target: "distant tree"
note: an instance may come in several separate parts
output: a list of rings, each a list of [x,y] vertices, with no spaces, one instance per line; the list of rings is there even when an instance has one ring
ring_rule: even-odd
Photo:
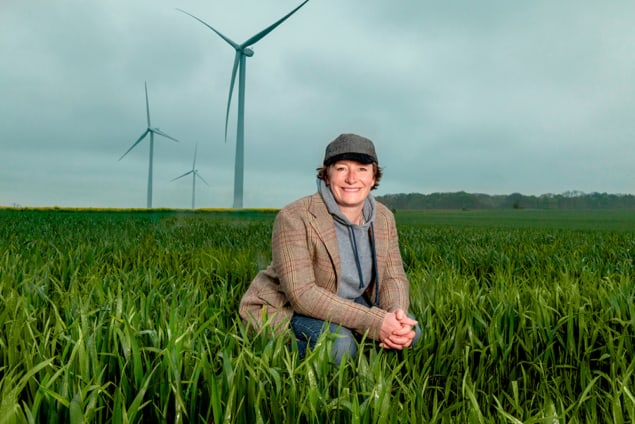
[[[479,193],[468,193],[464,191],[450,193],[438,193],[424,194],[420,193],[398,194],[389,194],[377,197],[378,201],[395,211],[402,209],[418,210],[469,209],[494,209],[503,208],[524,209],[528,208],[539,209],[615,209],[622,208],[635,209],[635,195],[625,194],[592,193],[588,194],[578,191],[568,191],[561,194],[548,193],[537,196],[526,196],[516,192],[509,195],[490,195]]]
[[[512,193],[506,197],[503,207],[507,208],[520,209],[521,209],[523,201],[523,195],[519,193]]]

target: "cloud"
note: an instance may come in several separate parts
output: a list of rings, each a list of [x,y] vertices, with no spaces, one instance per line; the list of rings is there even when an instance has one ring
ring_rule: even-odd
[[[635,70],[635,38],[631,20],[635,5],[624,0],[603,4],[587,1],[509,3],[501,0],[430,3],[411,0],[402,2],[313,0],[256,45],[247,65],[245,206],[280,206],[314,190],[314,169],[320,162],[325,144],[342,132],[358,132],[375,140],[386,174],[378,193],[452,191],[537,194],[570,190],[633,193],[632,140],[635,130],[635,93],[631,80]],[[3,95],[0,100],[0,204],[139,207],[145,204],[148,151],[144,142],[121,161],[116,161],[146,128],[144,82],[148,83],[152,123],[183,142],[156,140],[154,194],[155,206],[188,207],[192,195],[187,181],[169,182],[190,168],[195,143],[199,143],[199,169],[211,186],[200,185],[200,207],[232,205],[236,97],[232,101],[227,144],[224,140],[225,113],[234,52],[223,40],[192,18],[175,10],[177,6],[209,22],[235,41],[243,41],[293,9],[299,2],[214,1],[190,0],[83,2],[77,0],[20,2],[4,1],[0,18],[0,54],[7,59],[0,72]]]

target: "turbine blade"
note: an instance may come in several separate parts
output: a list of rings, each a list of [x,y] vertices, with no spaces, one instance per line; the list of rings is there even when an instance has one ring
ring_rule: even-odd
[[[147,120],[147,127],[150,128],[151,126],[149,106],[148,93],[147,86],[147,82],[144,82],[145,86],[145,94],[146,102]]]
[[[194,170],[196,168],[196,164],[197,150],[198,143],[196,143],[195,146],[194,158],[193,163],[192,169]]]
[[[228,98],[226,114],[225,131],[225,142],[227,142],[228,121],[233,90],[235,84],[236,76],[240,61],[240,53],[237,49],[235,56],[234,65],[233,63],[232,73]]]
[[[189,171],[175,178],[170,181],[171,182],[186,176],[190,174],[195,171]]]
[[[306,0],[286,15],[278,20],[273,24],[263,30],[250,38],[246,41],[239,47],[243,48],[248,47],[254,44],[267,35],[297,11],[310,0]]]
[[[188,15],[195,19],[213,31],[224,40],[233,47],[233,48],[239,50],[240,46],[232,40],[227,37],[201,19],[181,9],[177,8],[176,9],[176,10]]]
[[[176,142],[180,142],[180,141],[170,136],[164,132],[157,128],[155,128],[148,130],[150,131],[157,134],[167,138]]]
[[[135,147],[139,144],[142,140],[150,131],[151,130],[147,129],[146,130],[136,141],[119,159],[120,161],[124,157]]]
[[[205,180],[204,178],[200,176],[200,174],[196,171],[194,171],[195,175],[196,176],[202,180],[205,184],[209,186],[209,185]]]

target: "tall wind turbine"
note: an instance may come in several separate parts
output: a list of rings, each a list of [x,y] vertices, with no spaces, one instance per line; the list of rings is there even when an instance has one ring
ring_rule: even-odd
[[[131,147],[118,159],[121,160],[149,134],[150,135],[149,158],[148,183],[147,194],[147,208],[152,208],[152,192],[153,170],[154,134],[160,135],[176,142],[180,141],[165,133],[158,128],[152,128],[151,126],[149,106],[147,84],[145,81],[146,113],[147,111],[147,128]]]
[[[267,35],[309,1],[310,0],[306,0],[286,15],[274,23],[245,41],[241,44],[236,43],[199,18],[181,9],[176,9],[195,19],[213,31],[225,41],[234,48],[236,52],[233,66],[227,105],[225,129],[225,142],[227,139],[227,129],[231,100],[236,77],[237,70],[239,70],[238,103],[235,164],[234,185],[234,193],[233,208],[242,208],[243,204],[244,149],[244,105],[245,89],[246,67],[246,58],[253,56],[254,52],[249,48]]]
[[[196,168],[196,164],[197,148],[198,142],[195,147],[194,158],[192,168],[191,170],[170,181],[174,181],[190,174],[192,174],[192,209],[195,209],[195,199],[196,179],[197,177],[201,179],[205,184],[209,186],[209,184],[200,175]]]

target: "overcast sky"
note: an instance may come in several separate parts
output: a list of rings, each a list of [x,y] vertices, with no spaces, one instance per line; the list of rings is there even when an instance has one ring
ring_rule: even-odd
[[[280,207],[315,190],[315,168],[320,165],[326,144],[342,132],[355,132],[374,140],[385,176],[375,194],[462,191],[495,194],[523,193],[536,195],[574,190],[586,192],[635,193],[635,3],[631,0],[444,1],[312,0],[252,48],[256,54],[247,60],[244,207]],[[225,116],[234,50],[213,32],[176,8],[196,15],[239,44],[277,20],[302,2],[291,0],[55,0],[1,0],[0,15],[0,206],[146,207],[148,139],[118,161],[147,127],[144,84],[147,80],[152,125],[180,140],[180,144],[155,136],[153,207],[190,208],[192,179],[170,180],[192,169],[194,150],[198,142],[197,169],[210,186],[197,182],[196,207],[232,207],[237,99],[233,98],[227,143],[224,139]]]

